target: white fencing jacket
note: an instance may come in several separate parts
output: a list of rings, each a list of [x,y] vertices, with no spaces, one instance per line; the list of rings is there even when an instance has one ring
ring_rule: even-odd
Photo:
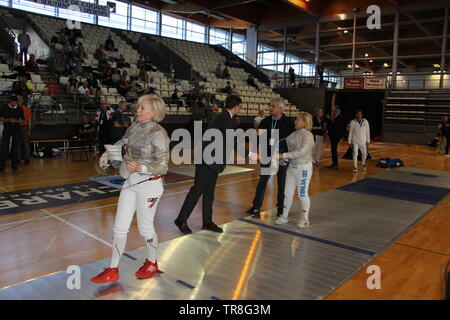
[[[361,144],[370,143],[370,128],[369,123],[366,119],[362,119],[360,122],[356,119],[355,119],[351,121],[350,125],[350,129],[348,137],[348,142],[350,143],[354,143]]]

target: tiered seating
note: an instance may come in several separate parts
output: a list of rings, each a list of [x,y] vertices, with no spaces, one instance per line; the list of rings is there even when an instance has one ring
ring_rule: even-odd
[[[200,84],[205,86],[208,92],[215,93],[226,86],[228,80],[217,78],[214,72],[219,63],[224,67],[226,58],[213,49],[209,45],[169,38],[165,40],[182,52],[189,58],[194,70],[198,72],[202,77],[206,78],[206,82]],[[262,91],[259,91],[255,88],[248,85],[246,81],[249,74],[240,68],[228,67],[231,78],[230,83],[235,86],[243,100],[243,107],[241,113],[249,115],[257,115],[260,109],[267,109],[271,98],[280,97],[278,93],[273,92],[271,88],[255,79],[255,82]],[[295,115],[297,108],[284,98],[285,107],[284,112],[291,116]],[[220,101],[224,101],[226,97],[224,93],[215,96]]]
[[[188,57],[188,62],[192,64],[193,70],[198,72],[207,81],[198,83],[205,86],[207,92],[215,95],[217,101],[224,102],[226,98],[226,94],[221,94],[219,90],[226,86],[228,80],[217,78],[214,72],[219,62],[224,67],[226,58],[221,55],[208,45],[192,42],[168,38],[164,38],[164,42],[167,42]],[[240,68],[228,67],[231,78],[230,83],[235,86],[243,100],[243,107],[241,110],[241,114],[253,116],[257,115],[260,109],[267,109],[271,98],[276,97],[280,97],[280,95],[272,91],[271,88],[255,79],[255,82],[262,91],[259,91],[255,88],[248,85],[246,81],[249,74]],[[288,100],[284,98],[285,106],[284,112],[292,117],[296,114],[297,110],[296,106],[290,104]],[[122,33],[129,39],[137,43],[142,37],[152,37],[132,32],[124,31]],[[174,89],[168,91],[171,94]]]
[[[108,28],[89,24],[82,23],[81,28],[83,38],[79,38],[77,42],[81,42],[88,56],[83,65],[96,67],[98,64],[98,60],[94,58],[95,51],[99,46],[104,44],[110,34],[115,45],[118,49],[119,54],[122,54],[126,61],[130,64],[130,68],[120,68],[121,72],[126,70],[129,76],[135,77],[139,75],[139,70],[136,63],[140,54]],[[66,28],[66,20],[36,15],[29,15],[36,25],[50,38],[62,29]],[[170,98],[175,86],[169,83],[167,79],[162,72],[151,72],[157,86],[156,91],[163,97]],[[102,96],[107,98],[109,103],[114,105],[126,98],[119,95],[115,88],[101,87],[102,92]],[[63,85],[67,85],[68,77],[60,77],[59,82]],[[36,91],[41,91],[41,86],[37,82],[33,81]],[[145,83],[141,81],[136,81],[142,87],[146,87]],[[82,82],[86,79],[80,78],[78,79]]]

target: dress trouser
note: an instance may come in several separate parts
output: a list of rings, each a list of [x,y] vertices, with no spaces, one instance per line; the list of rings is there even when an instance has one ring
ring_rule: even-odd
[[[180,210],[177,220],[182,222],[186,222],[196,205],[201,195],[203,195],[202,206],[203,225],[212,223],[212,207],[213,205],[215,188],[218,176],[218,172],[215,171],[208,166],[203,164],[195,166],[195,172],[194,185],[190,189]]]
[[[338,167],[338,156],[337,151],[340,140],[341,139],[334,139],[330,138],[331,149],[332,161],[332,165]]]
[[[362,165],[365,165],[367,156],[367,147],[366,143],[362,143],[352,142],[353,155],[353,159],[354,167],[357,168],[358,154],[358,150],[360,150],[361,151]]]
[[[19,128],[15,129],[4,129],[3,134],[1,146],[0,161],[0,168],[5,168],[5,164],[9,153],[10,153],[11,164],[12,168],[17,168],[18,164],[19,156],[20,134]],[[11,154],[10,151],[10,142],[12,139]]]
[[[103,154],[106,150],[104,146],[105,144],[109,144],[110,142],[110,136],[108,130],[99,130],[99,134],[98,139],[99,149],[100,155]]]
[[[284,192],[286,176],[286,172],[289,165],[280,165],[278,169],[277,176],[278,189],[277,202],[277,208],[283,208],[284,204],[284,196],[285,192]],[[253,202],[253,208],[257,209],[261,208],[264,197],[265,190],[268,182],[272,176],[270,175],[261,175],[256,189],[256,193]]]
[[[314,135],[315,144],[314,145],[313,150],[314,160],[317,162],[319,162],[321,157],[321,154],[323,146],[324,139],[323,135]]]
[[[30,159],[30,138],[28,134],[29,128],[28,126],[21,126],[20,129],[20,141],[21,139],[19,155],[20,156],[21,156],[23,150],[23,159],[27,161],[31,160]]]
[[[287,169],[285,189],[285,195],[283,215],[284,218],[288,218],[289,212],[291,208],[295,191],[297,188],[298,195],[300,199],[301,203],[301,219],[308,220],[308,218],[310,207],[309,186],[313,171],[312,166],[312,162],[308,162],[310,163],[299,165],[294,165],[290,164],[289,168]]]

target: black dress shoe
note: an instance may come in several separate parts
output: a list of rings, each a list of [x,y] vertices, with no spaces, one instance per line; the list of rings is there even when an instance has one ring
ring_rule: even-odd
[[[210,224],[203,225],[202,229],[207,230],[213,231],[214,232],[223,233],[223,229],[219,227],[214,223],[210,223]]]
[[[175,225],[179,228],[180,232],[184,233],[185,234],[191,234],[192,232],[192,230],[188,227],[187,222],[183,222],[176,219],[174,222]]]
[[[259,211],[255,211],[252,215],[253,218],[258,218],[259,220],[260,216],[260,211],[258,210]]]
[[[250,209],[246,211],[246,213],[251,215],[251,213],[252,215],[255,209],[253,208],[255,207],[251,207]]]

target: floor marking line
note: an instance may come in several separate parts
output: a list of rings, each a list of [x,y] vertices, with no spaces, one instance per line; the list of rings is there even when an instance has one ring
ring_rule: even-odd
[[[428,252],[439,255],[446,256],[450,257],[450,254],[447,254],[443,253],[428,249],[418,247],[402,243],[399,242],[395,243],[395,244],[411,248],[419,250]]]

